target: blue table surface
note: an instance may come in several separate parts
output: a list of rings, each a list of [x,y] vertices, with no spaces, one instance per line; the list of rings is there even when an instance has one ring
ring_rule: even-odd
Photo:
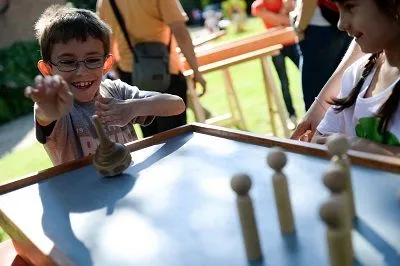
[[[289,187],[297,234],[281,236],[274,201],[271,178],[273,171],[267,166],[265,161],[269,148],[197,133],[189,133],[132,153],[134,162],[122,176],[113,179],[100,177],[92,164],[0,196],[0,210],[11,219],[35,243],[48,243],[44,239],[49,239],[77,265],[248,265],[246,258],[235,201],[236,196],[230,187],[230,178],[237,173],[246,173],[252,178],[253,186],[250,192],[253,202],[264,260],[252,265],[294,265],[298,266],[329,265],[325,237],[325,227],[318,215],[319,206],[330,196],[322,181],[323,172],[328,168],[329,160],[287,152],[288,162],[284,170],[288,177]],[[357,219],[354,226],[353,237],[356,261],[354,265],[400,265],[400,204],[396,197],[400,184],[400,175],[353,165],[351,170],[356,204]]]

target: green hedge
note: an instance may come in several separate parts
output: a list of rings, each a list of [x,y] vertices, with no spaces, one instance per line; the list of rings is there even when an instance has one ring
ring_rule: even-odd
[[[37,41],[24,41],[20,42],[17,42],[9,47],[0,50],[0,125],[16,118],[22,115],[32,112],[33,102],[24,96],[24,91],[25,87],[31,85],[35,76],[39,74],[36,66],[37,62],[40,58],[40,49]],[[77,7],[95,10],[96,4],[96,0],[75,0],[71,2]]]
[[[39,46],[36,41],[27,41],[23,42],[17,42],[5,49],[0,49],[0,125],[22,115],[32,112],[33,102],[24,96],[24,91],[25,87],[31,85],[35,76],[39,74],[36,65],[40,57],[40,53]]]
[[[80,8],[88,9],[94,11],[96,10],[96,0],[71,0],[67,2],[69,2],[72,3],[75,7]]]

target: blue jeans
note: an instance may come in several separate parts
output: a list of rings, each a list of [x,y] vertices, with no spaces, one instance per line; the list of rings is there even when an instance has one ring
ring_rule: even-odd
[[[306,29],[304,39],[300,43],[301,52],[303,57],[303,61],[300,67],[302,79],[302,85],[305,108],[307,110],[309,109],[315,98],[332,74],[342,59],[352,39],[344,32],[339,31],[336,26],[310,26]]]
[[[299,67],[301,56],[300,48],[297,44],[293,44],[295,45],[286,46],[281,50],[279,55],[271,57],[280,80],[282,93],[287,110],[290,116],[296,116],[292,101],[290,92],[289,87],[289,82],[286,69],[285,58],[289,57],[296,66]]]

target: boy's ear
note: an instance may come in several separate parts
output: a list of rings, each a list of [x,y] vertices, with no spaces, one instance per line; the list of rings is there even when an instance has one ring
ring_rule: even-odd
[[[106,73],[110,71],[114,63],[114,58],[110,53],[106,58],[105,62],[104,63],[103,69],[104,73]]]
[[[51,66],[46,63],[45,61],[41,60],[39,60],[37,64],[37,66],[40,72],[43,76],[47,76],[52,75],[51,70]]]

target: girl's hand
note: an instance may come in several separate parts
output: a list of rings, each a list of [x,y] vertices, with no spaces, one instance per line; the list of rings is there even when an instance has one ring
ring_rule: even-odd
[[[308,134],[308,142],[312,139],[318,125],[324,116],[326,111],[321,106],[318,102],[314,102],[301,121],[296,128],[294,133],[292,134],[291,139],[299,140],[304,134]]]

